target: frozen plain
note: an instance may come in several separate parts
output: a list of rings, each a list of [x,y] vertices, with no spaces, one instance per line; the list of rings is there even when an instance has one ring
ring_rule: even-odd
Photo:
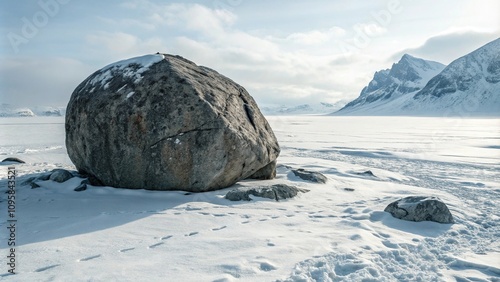
[[[50,181],[40,182],[41,188],[33,189],[20,183],[29,176],[59,167],[74,169],[64,149],[64,118],[0,118],[0,159],[15,155],[28,163],[17,166],[17,276],[7,276],[7,266],[3,262],[0,271],[0,281],[387,281],[500,281],[500,119],[384,117],[281,116],[268,118],[283,149],[278,161],[281,165],[320,171],[330,179],[326,184],[311,184],[295,178],[285,166],[279,167],[277,179],[269,181],[243,181],[235,186],[262,185],[266,183],[287,183],[312,190],[294,199],[280,202],[255,198],[250,202],[229,202],[222,197],[231,188],[214,192],[187,195],[183,192],[160,192],[94,187],[82,192],[73,192],[80,180],[75,178],[61,184]],[[451,225],[428,222],[405,222],[393,218],[382,210],[391,202],[407,195],[439,196],[449,207],[457,223]],[[7,255],[6,207],[5,198],[7,166],[3,164],[0,168],[1,258]],[[362,175],[369,169],[375,176]]]

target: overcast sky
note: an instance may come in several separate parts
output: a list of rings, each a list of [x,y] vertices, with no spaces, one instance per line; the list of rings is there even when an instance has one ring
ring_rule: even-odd
[[[149,0],[127,1],[39,0],[18,1],[0,1],[0,102],[28,106],[40,105],[65,106],[76,86],[93,72],[114,61],[150,53],[162,52],[180,55],[198,64],[213,68],[244,86],[260,105],[284,104],[293,105],[316,102],[335,102],[341,99],[353,100],[371,79],[375,71],[388,68],[405,53],[446,64],[500,36],[500,0],[419,0],[359,0],[355,1],[325,0],[300,1],[290,0],[261,0],[159,1]]]

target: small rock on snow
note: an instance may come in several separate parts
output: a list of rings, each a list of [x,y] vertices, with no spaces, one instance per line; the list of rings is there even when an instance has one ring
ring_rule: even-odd
[[[446,204],[436,197],[416,196],[409,196],[389,204],[384,211],[391,213],[392,216],[399,219],[418,222],[423,221],[432,221],[440,223],[454,223],[453,217]]]
[[[228,192],[225,196],[225,198],[231,201],[242,201],[240,200],[251,201],[250,195],[266,198],[273,199],[277,201],[284,199],[292,198],[296,196],[300,192],[304,193],[309,192],[309,190],[283,184],[276,184],[274,185],[261,187],[249,188],[245,188],[235,189]]]

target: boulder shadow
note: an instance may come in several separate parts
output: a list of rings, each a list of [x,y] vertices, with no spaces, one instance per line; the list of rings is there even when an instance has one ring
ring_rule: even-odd
[[[435,238],[445,233],[450,230],[453,224],[443,224],[434,222],[426,221],[417,222],[398,219],[393,217],[390,213],[382,211],[374,211],[370,213],[370,221],[375,222],[379,222],[387,227],[405,232],[427,237],[431,237]]]
[[[19,176],[16,181],[16,205],[13,219],[17,220],[16,225],[16,246],[20,246],[100,231],[124,225],[154,215],[169,213],[170,214],[179,214],[179,222],[183,222],[182,212],[198,209],[196,203],[202,202],[220,206],[233,206],[235,203],[223,198],[226,193],[235,186],[211,192],[197,193],[188,193],[184,191],[157,191],[137,189],[128,189],[89,185],[85,191],[74,191],[84,178],[74,177],[62,183],[50,180],[38,181],[36,188],[32,188],[28,179],[40,177],[43,173],[36,173]],[[7,179],[2,179],[0,183],[0,206],[6,207],[3,212],[7,213],[8,193],[8,186]],[[5,229],[7,222],[1,222],[0,228]]]

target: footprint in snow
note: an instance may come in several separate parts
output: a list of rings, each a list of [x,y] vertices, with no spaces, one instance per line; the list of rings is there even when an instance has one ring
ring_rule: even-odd
[[[59,264],[54,264],[56,265],[52,265],[40,268],[35,270],[34,272],[41,272],[57,267],[61,265]]]
[[[353,234],[355,235],[351,235],[349,238],[349,239],[354,241],[362,239],[362,237],[358,234]]]
[[[222,226],[222,227],[210,229],[213,231],[217,231],[227,228],[227,226]]]
[[[101,257],[100,253],[99,255],[92,256],[84,258],[77,260],[80,262],[92,260],[97,258]]]
[[[166,236],[165,236],[159,239],[163,240],[166,240],[174,236],[172,235],[168,235]]]
[[[383,240],[385,241],[382,241],[382,244],[387,247],[393,249],[398,249],[399,247],[399,245],[395,243],[393,243],[387,240]]]
[[[260,270],[267,272],[278,269],[273,265],[269,263],[265,262],[261,263],[260,264]]]
[[[127,248],[119,250],[119,252],[122,252],[120,253],[131,251],[135,249],[136,248],[131,247],[133,248]]]
[[[199,232],[191,232],[191,233],[184,235],[187,236],[193,236],[199,234]]]
[[[161,242],[148,246],[148,249],[152,249],[164,244],[163,242]]]

